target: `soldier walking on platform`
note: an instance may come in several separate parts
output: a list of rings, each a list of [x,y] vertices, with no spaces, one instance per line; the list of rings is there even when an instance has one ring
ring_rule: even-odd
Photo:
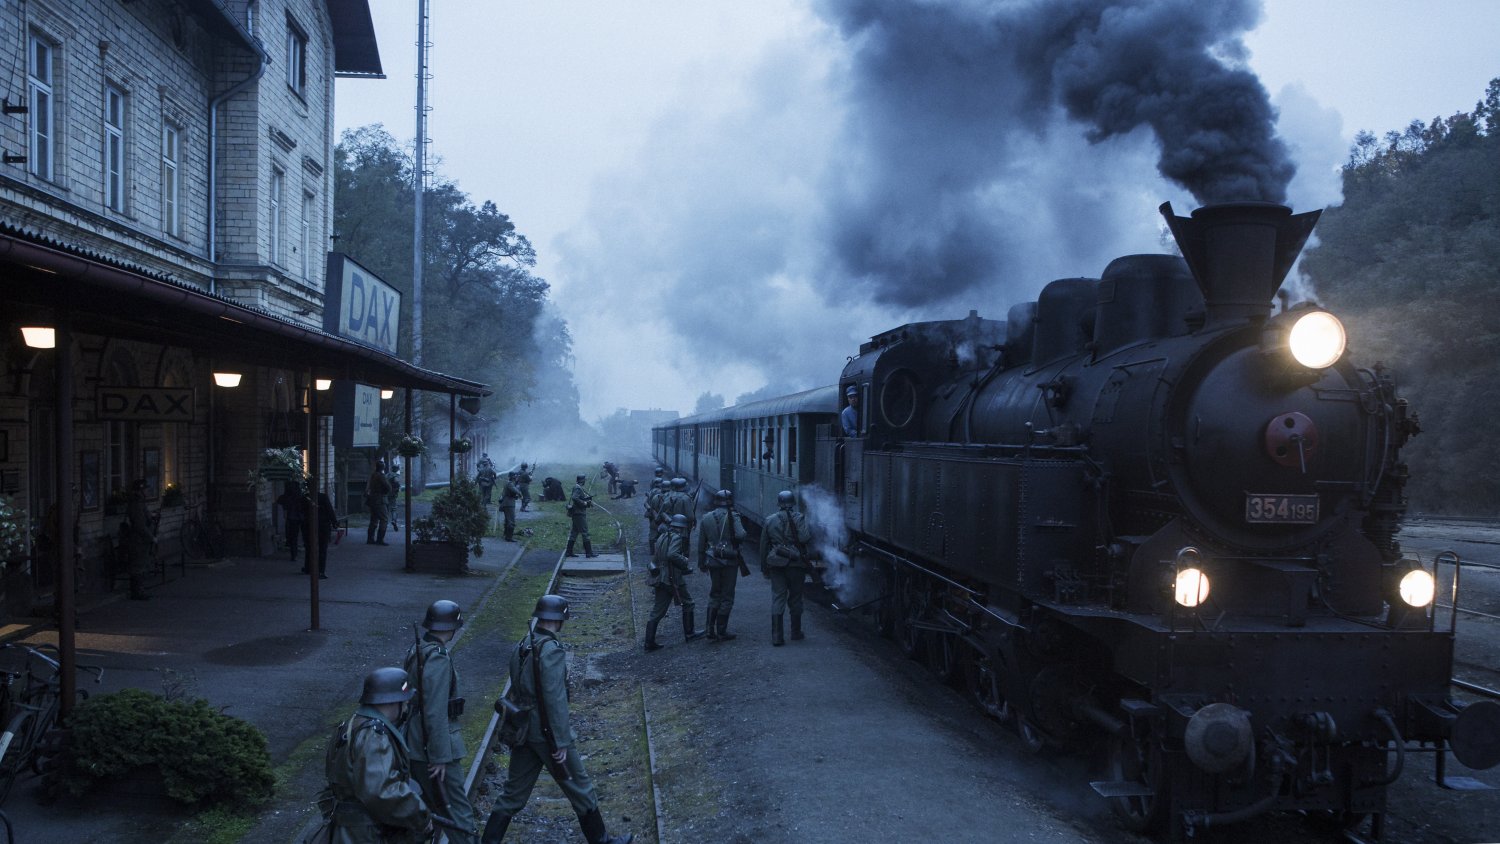
[[[571,518],[572,523],[565,553],[566,557],[576,557],[575,540],[581,536],[586,559],[598,556],[592,550],[588,526],[587,511],[592,505],[592,497],[584,488],[587,476],[579,473],[576,477],[576,482],[566,511]]]
[[[645,650],[649,652],[662,648],[656,641],[657,628],[674,601],[681,604],[685,643],[704,636],[705,631],[695,629],[694,604],[688,591],[685,578],[690,572],[688,518],[679,514],[672,517],[666,530],[661,533],[653,550],[649,580],[655,591],[655,601],[646,628]]]
[[[466,753],[459,720],[465,708],[465,699],[459,695],[459,679],[448,648],[464,621],[459,605],[449,600],[438,600],[429,606],[422,624],[428,632],[408,650],[403,667],[415,683],[415,711],[405,726],[405,738],[415,765],[414,777],[428,805],[452,820],[461,830],[449,829],[448,838],[455,844],[472,844],[476,840],[477,816],[464,787],[463,759]]]
[[[803,608],[803,588],[809,565],[806,547],[812,536],[803,514],[795,510],[795,495],[789,491],[780,491],[778,495],[778,512],[768,518],[762,531],[760,548],[762,575],[771,579],[773,591],[772,618],[772,645],[784,646],[783,612],[789,609],[791,617],[791,638],[796,641],[805,638],[801,628],[801,619]]]
[[[566,657],[558,635],[569,616],[567,599],[557,595],[546,595],[538,600],[533,615],[536,620],[534,631],[518,642],[509,659],[509,674],[514,700],[527,710],[521,740],[512,746],[505,782],[484,829],[482,844],[500,844],[514,816],[524,809],[544,764],[570,802],[589,844],[631,844],[634,835],[612,836],[608,833],[593,786],[576,745],[578,739],[572,727],[568,693]]]
[[[522,463],[519,468],[516,481],[521,495],[521,504],[520,511],[526,512],[532,499],[529,492],[529,488],[532,481],[532,475],[531,470],[527,463]]]
[[[479,465],[476,475],[476,484],[481,495],[482,502],[486,507],[491,503],[494,489],[497,479],[497,474],[491,463],[484,461]]]
[[[671,489],[662,499],[661,515],[664,521],[675,515],[682,515],[688,520],[688,534],[690,535],[696,520],[694,497],[688,493],[688,483],[685,477],[676,477],[671,480]]]
[[[385,474],[385,464],[377,461],[367,483],[365,491],[365,501],[369,516],[369,523],[367,529],[367,544],[386,545],[385,538],[389,520],[387,509],[387,497],[390,491],[390,486]]]
[[[500,500],[500,507],[503,517],[503,536],[505,541],[514,542],[514,535],[516,518],[517,504],[521,494],[516,482],[516,472],[509,472],[507,476],[506,482],[502,490]]]
[[[378,668],[365,677],[358,711],[338,728],[327,750],[325,767],[328,785],[318,800],[330,828],[326,840],[332,844],[412,844],[427,841],[431,833],[430,812],[411,777],[408,750],[398,727],[402,710],[413,695],[406,672],[396,667]]]
[[[650,489],[645,498],[644,514],[648,530],[648,547],[654,549],[656,541],[660,533],[661,519],[659,508],[660,500],[665,491],[663,480],[659,477],[652,480]]]
[[[734,510],[732,492],[724,488],[714,494],[715,509],[705,515],[698,528],[698,567],[710,574],[711,586],[707,610],[706,628],[708,640],[729,641],[737,636],[727,631],[727,624],[734,601],[738,576],[750,573],[744,562],[740,546],[747,536],[742,519]]]

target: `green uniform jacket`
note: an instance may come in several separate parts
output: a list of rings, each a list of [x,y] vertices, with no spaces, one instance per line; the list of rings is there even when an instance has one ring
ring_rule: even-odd
[[[459,721],[448,717],[450,698],[458,697],[458,677],[448,649],[429,633],[421,641],[422,666],[419,673],[416,645],[409,649],[403,665],[409,676],[421,684],[421,695],[412,698],[412,707],[423,706],[422,711],[414,710],[406,723],[404,737],[412,758],[419,761],[443,764],[462,759],[466,754]]]
[[[811,532],[803,515],[797,511],[782,509],[768,519],[761,534],[760,547],[762,566],[783,567],[790,565],[808,565],[807,560],[799,554],[795,560],[774,552],[777,548],[788,549],[810,542],[812,538]]]
[[[690,531],[695,520],[694,515],[694,505],[692,496],[687,493],[673,490],[668,492],[661,501],[660,511],[665,520],[669,521],[673,515],[682,515],[687,517]]]
[[[515,507],[517,501],[521,496],[521,491],[515,482],[507,481],[504,485],[501,494],[501,506],[511,508]]]
[[[713,567],[737,567],[742,556],[738,545],[748,537],[741,517],[723,506],[706,514],[698,527],[698,564]],[[728,543],[732,550],[729,557],[715,556],[714,549],[721,542]]]
[[[333,831],[330,844],[404,844],[423,840],[422,833],[429,821],[429,811],[411,779],[407,748],[399,731],[371,707],[361,706],[350,720],[341,726],[327,753],[325,768],[331,794],[337,802],[333,810]]]
[[[563,748],[572,746],[576,739],[571,723],[568,697],[566,655],[554,632],[538,627],[533,633],[520,641],[514,649],[509,662],[510,680],[517,697],[525,705],[534,704],[537,700],[534,671],[530,658],[524,658],[533,637],[540,662],[541,697],[540,704],[545,706],[553,736],[552,745],[548,745],[544,735],[538,706],[533,705],[528,714],[527,742],[538,748],[545,746],[550,754],[552,746]]]
[[[571,498],[568,506],[570,514],[576,517],[583,514],[592,502],[592,496],[587,492],[582,484],[575,484],[571,494]]]
[[[660,535],[653,550],[653,560],[658,567],[652,584],[676,588],[686,586],[684,577],[691,572],[691,563],[688,557],[689,545],[687,536],[675,530],[667,530]]]

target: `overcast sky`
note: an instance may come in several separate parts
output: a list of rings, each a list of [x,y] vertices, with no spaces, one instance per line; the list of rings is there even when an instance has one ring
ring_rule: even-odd
[[[1145,129],[1089,144],[1075,121],[1027,110],[1032,90],[1001,76],[968,75],[993,43],[965,43],[962,89],[923,56],[895,55],[963,34],[940,30],[913,37],[895,0],[549,0],[433,0],[430,138],[442,173],[478,200],[493,199],[536,244],[541,274],[575,333],[576,374],[587,420],[621,407],[690,409],[705,389],[733,397],[768,384],[789,389],[833,382],[861,339],[910,319],[962,317],[971,307],[995,319],[1054,277],[1098,274],[1113,255],[1161,250],[1155,205],[1170,199],[1182,214],[1199,204],[1192,192],[1157,175],[1158,146]],[[1417,4],[1404,0],[1266,0],[1259,24],[1242,35],[1247,55],[1225,54],[1259,75],[1280,115],[1276,129],[1298,171],[1285,195],[1297,211],[1339,202],[1337,172],[1355,131],[1399,129],[1411,120],[1470,110],[1499,70],[1500,1],[1470,0]],[[387,80],[340,80],[336,119],[341,129],[381,122],[402,141],[414,136],[415,2],[371,0]],[[959,19],[1016,4],[981,0],[932,0]],[[886,15],[885,52],[872,49],[867,19]],[[1204,23],[1240,35],[1243,22],[1215,20]],[[996,100],[968,113],[974,92]],[[1028,113],[1039,122],[1023,131],[1011,123]],[[941,232],[923,228],[935,217],[947,221]],[[909,67],[929,78],[906,80]]]

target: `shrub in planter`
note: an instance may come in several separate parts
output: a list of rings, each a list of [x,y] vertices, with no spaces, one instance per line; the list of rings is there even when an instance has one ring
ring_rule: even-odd
[[[396,447],[396,451],[400,456],[408,458],[414,458],[419,457],[427,451],[426,445],[420,437],[410,434],[406,434],[401,438]]]
[[[472,450],[473,444],[471,440],[467,438],[459,438],[450,442],[449,447],[449,451],[456,454],[460,454],[467,453]]]
[[[158,768],[168,797],[188,805],[207,803],[252,804],[270,796],[275,785],[265,735],[252,724],[222,713],[202,699],[168,701],[161,696],[136,689],[127,689],[120,692],[92,697],[79,705],[72,714],[63,770],[64,784],[75,794],[82,794],[98,783],[128,777],[141,768]]]
[[[489,518],[482,505],[477,487],[473,481],[460,476],[454,480],[447,489],[437,494],[433,500],[431,515],[431,535],[434,540],[455,543],[463,546],[476,556],[483,554],[482,538],[488,530]]]

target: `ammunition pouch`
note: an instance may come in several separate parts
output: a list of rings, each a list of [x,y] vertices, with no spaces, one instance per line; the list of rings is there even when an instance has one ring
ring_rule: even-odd
[[[462,697],[455,697],[448,700],[447,717],[451,720],[462,716],[465,708],[466,699]]]
[[[788,565],[797,563],[804,560],[804,556],[800,550],[795,546],[787,544],[778,543],[773,546],[772,554],[777,557],[786,560]]]
[[[708,550],[709,555],[715,559],[728,562],[732,562],[738,559],[738,552],[730,541],[722,540],[712,544]]]
[[[497,741],[508,748],[514,748],[526,743],[529,731],[529,714],[531,707],[524,707],[511,700],[507,695],[496,700],[495,710],[501,717],[501,721],[497,734]]]

